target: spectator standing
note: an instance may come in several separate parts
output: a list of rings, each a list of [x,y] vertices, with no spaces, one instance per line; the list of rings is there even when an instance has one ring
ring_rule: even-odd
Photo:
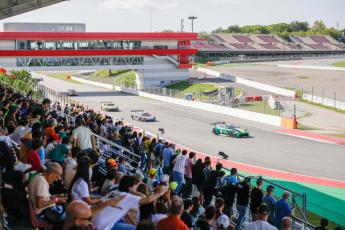
[[[273,196],[274,190],[274,186],[270,185],[266,187],[266,195],[264,196],[262,201],[267,204],[270,210],[270,214],[268,218],[268,222],[273,225],[275,224],[275,207],[276,201],[274,197]]]
[[[223,184],[230,184],[228,183],[235,185],[239,183],[238,173],[236,168],[231,168],[230,173],[230,175],[229,175],[225,177],[224,176]]]
[[[206,160],[208,161],[205,161],[205,166],[203,170],[203,171],[205,182],[208,180],[212,171],[211,165],[211,161],[210,160]]]
[[[83,121],[81,117],[78,117],[75,122],[77,127],[72,131],[73,145],[73,146],[77,146],[80,147],[81,151],[91,152],[92,149],[95,144],[95,140],[90,130],[83,125]]]
[[[285,191],[282,196],[282,199],[276,202],[275,209],[275,225],[278,229],[279,228],[281,224],[281,220],[285,217],[292,216],[292,214],[293,208],[291,208],[288,202],[288,200],[290,197],[290,193],[286,191]]]
[[[246,228],[246,230],[276,230],[278,229],[274,226],[268,223],[267,220],[270,213],[270,209],[268,205],[265,203],[263,203],[259,205],[258,210],[258,219],[254,222],[249,223]]]
[[[200,198],[197,196],[196,196],[192,198],[193,204],[193,209],[192,207],[191,214],[192,214],[194,218],[192,219],[194,219],[193,226],[194,226],[196,221],[198,220],[200,216],[204,214],[205,210],[203,206],[201,205]]]
[[[192,169],[195,157],[195,153],[194,152],[190,152],[189,154],[189,158],[186,160],[185,165],[185,175],[184,173],[185,185],[184,190],[182,196],[184,198],[191,198],[193,181],[192,176]]]
[[[177,157],[174,161],[173,176],[173,180],[177,182],[178,184],[178,185],[175,191],[176,194],[179,194],[183,185],[184,176],[185,170],[185,163],[187,159],[187,151],[185,150],[183,150],[181,155],[177,156]]]
[[[195,163],[192,168],[192,177],[193,185],[195,185],[199,191],[201,187],[204,182],[205,182],[204,179],[202,164],[202,159],[199,158]]]
[[[163,173],[168,175],[171,176],[171,172],[170,168],[173,155],[173,145],[168,143],[169,142],[165,142],[165,146],[162,153],[163,157]]]
[[[221,170],[223,166],[221,165],[223,164],[218,163],[216,166],[216,170],[212,170],[208,179],[209,180],[206,180],[201,190],[203,194],[205,200],[204,201],[204,206],[208,206],[211,202],[213,197],[213,195],[217,195],[215,194],[217,190],[216,188],[221,178],[225,175],[224,171]]]
[[[181,214],[182,216],[183,208],[183,203],[182,199],[177,196],[174,196],[171,202],[170,213],[171,214],[167,217],[158,222],[157,226],[157,230],[187,230],[189,229],[187,225],[180,219]]]
[[[236,230],[240,230],[241,226],[247,217],[249,213],[249,209],[250,191],[250,178],[245,178],[242,182],[238,184],[237,191],[237,203],[236,207],[239,214],[236,225]]]
[[[257,179],[256,184],[257,186],[252,189],[250,197],[250,207],[253,221],[255,221],[258,217],[258,209],[263,199],[263,194],[262,190],[263,182],[262,178],[258,178],[260,179]]]

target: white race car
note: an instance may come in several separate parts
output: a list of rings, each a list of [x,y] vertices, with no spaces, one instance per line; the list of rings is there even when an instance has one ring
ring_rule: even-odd
[[[119,110],[118,105],[117,107],[114,103],[110,102],[101,102],[101,110],[106,111],[110,111],[119,112]]]
[[[131,111],[132,113],[131,119],[132,118],[134,120],[149,122],[154,122],[156,121],[156,117],[151,114],[147,112],[145,112],[142,110],[135,110]]]
[[[68,89],[67,92],[67,96],[78,96],[78,94],[77,94],[75,89]]]

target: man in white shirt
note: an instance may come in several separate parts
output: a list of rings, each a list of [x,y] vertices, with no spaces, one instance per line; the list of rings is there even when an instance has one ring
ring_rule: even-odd
[[[87,152],[91,151],[94,146],[95,148],[95,141],[94,137],[89,129],[84,126],[83,127],[83,123],[82,118],[78,117],[75,122],[77,127],[77,128],[74,129],[72,133],[73,142],[73,146],[77,146],[83,151],[87,151]]]
[[[268,223],[267,220],[270,213],[270,209],[268,205],[265,203],[261,203],[263,204],[260,204],[258,212],[259,213],[259,217],[257,221],[249,223],[246,228],[246,230],[276,230],[278,229],[274,226]]]
[[[177,156],[177,157],[174,161],[173,176],[173,180],[177,182],[178,184],[178,185],[174,192],[177,194],[179,194],[183,184],[183,180],[185,171],[185,163],[188,158],[187,155],[187,151],[185,150],[183,150],[181,155]]]
[[[67,199],[60,197],[52,197],[49,191],[49,186],[59,178],[62,174],[62,167],[57,163],[52,163],[48,165],[48,166],[44,174],[38,174],[30,181],[28,189],[29,193],[29,202],[31,202],[32,207],[37,215],[41,215],[45,216],[46,210],[54,208],[56,203],[65,203]],[[53,220],[49,219],[47,220],[51,222],[60,221],[57,219]]]

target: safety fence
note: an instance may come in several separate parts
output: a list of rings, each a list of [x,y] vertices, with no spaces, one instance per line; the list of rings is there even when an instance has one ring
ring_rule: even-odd
[[[302,85],[300,89],[297,91],[300,93],[301,99],[318,104],[334,108],[345,111],[345,95],[344,91],[340,91],[332,90],[327,89],[318,87],[312,87],[314,86],[308,87]]]

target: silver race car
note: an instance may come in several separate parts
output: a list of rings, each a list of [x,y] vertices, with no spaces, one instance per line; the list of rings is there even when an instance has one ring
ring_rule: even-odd
[[[101,110],[105,111],[109,111],[109,112],[113,111],[115,112],[119,112],[119,110],[118,106],[111,102],[101,102]]]
[[[131,110],[132,114],[131,118],[134,120],[142,121],[147,122],[154,122],[156,121],[156,117],[151,114],[147,112],[145,112],[142,110]]]

